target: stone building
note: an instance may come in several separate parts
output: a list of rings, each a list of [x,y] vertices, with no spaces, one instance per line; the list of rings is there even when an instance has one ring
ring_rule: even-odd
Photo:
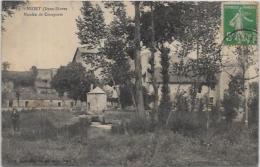
[[[100,113],[106,109],[107,109],[107,94],[99,87],[97,87],[91,90],[91,91],[87,93],[87,110],[91,112],[98,113]]]
[[[15,107],[23,109],[29,109],[27,110],[34,109],[55,108],[61,108],[74,107],[75,105],[74,100],[71,99],[67,97],[60,97],[55,94],[47,94],[49,95],[43,94],[39,94],[34,90],[31,88],[21,88],[18,93],[17,91],[9,92],[6,97],[7,97],[2,105],[2,108],[6,108],[6,109],[10,108]]]

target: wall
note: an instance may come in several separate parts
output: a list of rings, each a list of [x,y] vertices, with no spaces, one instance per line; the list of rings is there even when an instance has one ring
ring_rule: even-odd
[[[107,98],[106,94],[87,94],[87,109],[92,112],[99,112],[97,113],[101,112],[107,108]]]

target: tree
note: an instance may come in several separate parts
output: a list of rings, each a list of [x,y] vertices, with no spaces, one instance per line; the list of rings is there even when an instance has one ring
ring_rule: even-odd
[[[35,85],[35,82],[37,78],[38,72],[38,70],[36,66],[32,66],[30,70],[31,72],[32,77],[34,85]]]
[[[110,68],[106,71],[108,76],[109,73],[112,74],[112,78],[115,83],[113,84],[119,84],[121,85],[129,83],[132,77],[132,73],[130,70],[129,59],[131,56],[128,51],[129,47],[129,42],[133,40],[129,31],[132,22],[131,19],[126,16],[126,9],[125,5],[121,2],[105,2],[106,9],[107,8],[108,8],[112,9],[112,13],[114,17],[107,29],[107,38],[102,49],[103,54],[106,55],[106,58],[112,61],[112,62],[108,68]]]
[[[111,62],[107,62],[106,55],[103,54],[101,50],[101,42],[106,36],[106,26],[104,20],[103,12],[98,4],[94,7],[91,1],[84,1],[82,6],[81,9],[81,15],[83,16],[80,16],[76,19],[78,31],[76,34],[77,34],[81,44],[86,46],[89,49],[95,49],[99,52],[96,54],[85,54],[83,55],[85,63],[91,66],[89,70],[96,71],[97,69],[104,68],[103,70],[107,71],[107,69],[109,69]]]
[[[82,16],[77,18],[76,20],[78,29],[79,31],[75,34],[77,34],[79,39],[81,43],[87,45],[88,48],[95,48],[100,45],[100,40],[104,38],[105,34],[105,25],[103,13],[103,12],[98,4],[94,8],[90,1],[85,1],[84,0],[83,5],[81,8],[81,12]]]
[[[230,82],[229,81],[229,86],[225,93],[224,94],[223,102],[222,102],[224,109],[224,117],[225,115],[227,125],[231,125],[232,121],[237,114],[237,110],[239,109],[241,101],[239,94],[239,92],[235,89],[234,88],[235,85],[237,85],[237,78],[239,78],[238,74],[236,77],[232,78]]]
[[[259,105],[259,83],[257,82],[252,82],[250,85],[250,94],[248,106],[249,106],[249,122],[250,124],[248,125],[258,125],[259,120],[258,122],[259,109],[258,111]]]
[[[87,73],[85,68],[80,64],[82,63],[78,63],[72,62],[74,63],[70,63],[66,66],[61,66],[58,70],[56,74],[53,78],[51,82],[52,87],[58,92],[60,96],[63,96],[65,92],[67,92],[69,97],[73,99],[77,102],[77,100],[84,101],[86,100],[86,93],[90,90],[90,86],[93,82],[94,84],[94,77]]]
[[[256,55],[254,52],[256,51],[256,47],[252,46],[240,46],[239,48],[238,46],[234,52],[236,56],[237,54],[238,66],[239,70],[241,71],[241,75],[237,77],[237,80],[240,81],[240,88],[244,98],[243,103],[243,107],[245,115],[245,125],[248,126],[248,115],[249,117],[248,108],[248,96],[249,86],[248,81],[256,77],[258,77],[258,73],[257,75],[252,77],[251,79],[249,76],[248,71],[250,67],[251,66],[256,64],[254,59],[254,55]],[[230,77],[233,77],[231,73]],[[257,69],[257,74],[258,72],[258,67]]]
[[[5,82],[9,80],[8,73],[8,71],[10,67],[10,63],[8,62],[3,62],[2,65],[2,81]]]
[[[4,71],[8,71],[8,70],[10,67],[10,63],[8,62],[3,62],[2,65],[2,70]]]
[[[170,49],[166,48],[163,46],[161,50],[161,60],[162,72],[161,70],[162,78],[162,90],[161,88],[162,96],[160,101],[159,110],[159,120],[162,126],[166,124],[167,119],[171,110],[172,105],[170,97],[170,90],[168,85],[169,81],[169,55]]]
[[[120,89],[124,92],[128,92],[130,94],[127,96],[123,95],[120,90],[120,102],[126,104],[125,101],[130,101],[130,104],[135,104],[134,91],[131,80],[134,76],[132,70],[131,72],[130,67],[129,60],[133,57],[131,52],[128,51],[132,48],[133,36],[133,28],[132,21],[126,14],[126,7],[123,2],[105,2],[104,4],[106,8],[110,9],[114,17],[113,18],[112,22],[108,25],[107,30],[107,38],[102,49],[103,54],[107,56],[105,58],[109,59],[112,62],[104,67],[102,67],[103,71],[103,75],[106,76],[107,80],[112,80],[112,85],[120,85]]]
[[[137,111],[140,113],[145,111],[144,108],[144,103],[142,87],[142,68],[141,64],[140,45],[140,9],[140,3],[139,1],[135,1],[134,3],[135,9],[135,76],[136,74],[135,81],[136,91],[136,95]]]
[[[220,3],[192,2],[154,2],[153,4],[154,10],[147,10],[143,12],[141,20],[142,20],[142,40],[146,46],[147,46],[151,49],[155,48],[161,52],[163,44],[167,42],[171,44],[174,40],[180,42],[179,51],[174,55],[182,60],[181,61],[173,64],[170,73],[177,74],[188,77],[193,78],[194,82],[192,93],[195,100],[197,92],[202,85],[198,84],[199,77],[205,78],[206,81],[202,83],[211,86],[209,87],[214,87],[215,75],[219,70],[220,65],[219,61],[218,46],[215,42],[215,38],[220,22]],[[195,60],[184,61],[188,54],[194,50],[197,51],[197,59]],[[153,75],[153,54],[151,57],[151,67],[150,71]],[[156,24],[152,27],[153,19]],[[154,40],[156,44],[152,44]]]
[[[18,8],[18,7],[26,4],[28,2],[24,1],[2,1],[2,10],[1,14],[2,18],[2,23],[4,22],[7,17],[11,17],[14,13],[13,9],[14,10]],[[4,30],[3,24],[2,26],[2,30]]]
[[[148,71],[151,75],[151,79],[154,92],[154,97],[153,101],[154,105],[152,109],[153,110],[151,116],[152,114],[152,120],[154,120],[156,115],[158,111],[159,100],[158,89],[157,83],[155,75],[155,56],[156,48],[155,39],[155,35],[154,12],[154,3],[156,2],[151,1],[150,3],[149,1],[147,5],[150,7],[151,12],[150,17],[151,17],[150,21],[151,19],[151,41],[149,45],[148,46],[150,50],[151,54],[151,56],[149,60],[150,68]],[[146,3],[143,4],[146,5]]]

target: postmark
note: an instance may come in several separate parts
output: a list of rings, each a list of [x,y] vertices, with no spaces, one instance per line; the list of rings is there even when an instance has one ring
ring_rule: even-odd
[[[257,3],[243,3],[234,2],[230,3],[224,3],[222,6],[222,21],[224,41],[224,45],[253,45],[257,44],[257,10],[258,8]]]

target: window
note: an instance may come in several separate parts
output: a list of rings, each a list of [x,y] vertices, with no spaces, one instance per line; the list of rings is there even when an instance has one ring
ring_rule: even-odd
[[[58,107],[61,107],[61,102],[58,102]]]
[[[25,101],[25,107],[28,107],[29,101]]]
[[[13,105],[13,101],[11,99],[9,102],[9,107],[12,107]]]

